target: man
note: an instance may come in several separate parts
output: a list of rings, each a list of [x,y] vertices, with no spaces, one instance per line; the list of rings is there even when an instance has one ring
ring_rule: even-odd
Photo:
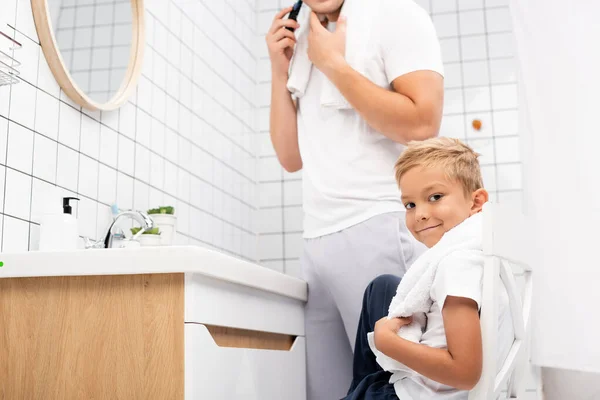
[[[345,18],[342,0],[306,0],[303,7],[310,6],[310,27],[305,33],[308,37],[308,56],[312,65],[309,81],[302,96],[295,102],[288,89],[288,72],[300,25],[285,17],[293,8],[288,7],[277,14],[266,37],[271,62],[272,76],[270,127],[271,139],[281,165],[290,173],[303,169],[304,251],[302,259],[303,275],[309,286],[309,296],[306,308],[307,386],[309,400],[326,400],[344,397],[352,376],[352,354],[363,292],[370,281],[379,275],[389,273],[401,276],[420,250],[405,226],[404,209],[394,178],[393,167],[405,144],[412,140],[423,140],[437,135],[443,107],[443,66],[436,33],[428,14],[411,0],[346,0],[367,8],[376,3],[378,8],[370,25],[368,52],[364,55],[367,74],[362,74],[346,61],[346,27],[362,17],[356,13]],[[321,106],[321,88],[331,82],[352,108],[348,109]]]

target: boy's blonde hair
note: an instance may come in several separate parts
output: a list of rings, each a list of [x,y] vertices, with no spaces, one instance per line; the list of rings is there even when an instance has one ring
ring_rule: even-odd
[[[403,175],[414,167],[436,168],[440,168],[445,171],[448,178],[458,181],[463,187],[466,194],[471,193],[483,187],[483,182],[478,158],[480,154],[476,153],[472,148],[457,139],[442,137],[436,137],[422,141],[413,141],[409,142],[406,148],[402,153],[395,165],[395,175],[398,186]]]

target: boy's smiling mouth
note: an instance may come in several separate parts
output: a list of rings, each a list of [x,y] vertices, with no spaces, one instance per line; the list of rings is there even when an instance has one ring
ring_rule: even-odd
[[[421,233],[424,232],[434,229],[441,226],[443,224],[439,224],[432,226],[421,229],[417,231],[417,233]]]

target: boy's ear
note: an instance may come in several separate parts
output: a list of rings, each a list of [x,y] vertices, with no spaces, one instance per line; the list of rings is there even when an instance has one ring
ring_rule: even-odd
[[[481,188],[472,193],[472,201],[473,203],[471,209],[470,215],[474,215],[482,210],[483,206],[489,199],[489,195],[487,191],[483,188]]]

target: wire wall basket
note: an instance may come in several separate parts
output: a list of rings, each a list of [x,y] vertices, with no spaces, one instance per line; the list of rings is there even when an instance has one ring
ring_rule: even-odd
[[[20,81],[18,77],[21,63],[14,58],[14,51],[19,49],[23,46],[18,42],[2,31],[0,29],[0,86],[16,84]]]

